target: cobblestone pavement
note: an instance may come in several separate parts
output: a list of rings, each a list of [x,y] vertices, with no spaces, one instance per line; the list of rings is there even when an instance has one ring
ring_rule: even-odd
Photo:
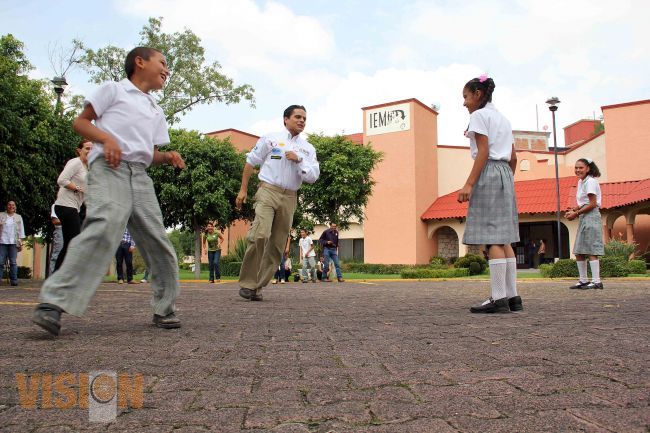
[[[103,284],[83,319],[64,315],[62,336],[53,339],[28,321],[39,290],[35,285],[0,286],[0,305],[3,327],[1,345],[0,432],[37,432],[99,431],[112,432],[387,432],[526,432],[531,431],[650,432],[650,281],[606,281],[604,291],[569,291],[566,282],[523,281],[519,285],[525,308],[524,312],[493,316],[471,315],[467,308],[488,295],[487,281],[337,283],[276,285],[266,290],[264,302],[251,303],[238,297],[236,283],[185,283],[177,306],[184,326],[177,330],[161,330],[150,325],[149,285]],[[31,410],[21,407],[16,374],[71,372],[76,376],[94,370],[114,370],[119,373],[144,374],[144,407],[118,410],[117,418],[108,424],[88,423],[88,409],[45,408],[52,392]]]

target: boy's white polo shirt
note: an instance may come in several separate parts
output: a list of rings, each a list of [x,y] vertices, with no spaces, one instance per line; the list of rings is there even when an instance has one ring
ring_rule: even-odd
[[[148,166],[152,163],[154,145],[162,146],[170,142],[167,124],[164,113],[158,105],[152,95],[142,92],[128,78],[118,82],[106,82],[101,85],[94,94],[86,98],[84,105],[91,104],[97,116],[95,124],[98,128],[113,135],[118,142],[122,151],[122,160],[132,162],[141,162]],[[88,158],[89,164],[93,162],[96,158],[104,155],[103,145],[95,142]]]
[[[306,238],[300,238],[299,241],[299,245],[302,249],[302,253],[307,257],[315,257],[315,251],[312,249],[308,254],[307,252],[313,244],[313,243],[312,239],[308,236],[304,237]]]
[[[484,108],[474,111],[470,116],[470,120],[467,135],[470,139],[470,148],[472,160],[476,158],[478,151],[475,135],[477,133],[488,137],[489,155],[489,159],[496,160],[510,161],[512,153],[512,148],[514,140],[511,125],[507,118],[500,113],[492,103],[488,103]]]

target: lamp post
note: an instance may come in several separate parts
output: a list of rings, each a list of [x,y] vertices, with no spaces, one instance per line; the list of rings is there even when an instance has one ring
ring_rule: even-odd
[[[61,76],[63,77],[54,77],[51,81],[54,85],[54,90],[57,96],[57,109],[60,107],[61,103],[61,97],[65,89],[65,88],[68,84],[65,79],[65,77]]]
[[[556,189],[556,195],[557,207],[556,211],[557,227],[557,243],[558,259],[561,258],[561,217],[559,179],[558,157],[558,153],[556,129],[555,112],[557,111],[560,100],[556,97],[551,97],[546,101],[552,114],[552,115],[554,146],[555,169]]]
[[[57,96],[57,101],[55,110],[62,116],[63,114],[63,110],[61,106],[61,97],[64,92],[65,88],[68,84],[64,76],[59,77],[54,77],[51,81],[54,86],[54,90]],[[50,253],[51,255],[50,247],[50,243],[46,243],[46,255],[47,259],[45,265],[46,278],[50,273]]]

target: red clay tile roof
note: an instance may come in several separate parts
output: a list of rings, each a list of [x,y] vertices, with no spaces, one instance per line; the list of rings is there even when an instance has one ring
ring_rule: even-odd
[[[517,199],[518,210],[520,214],[552,213],[556,212],[556,187],[554,178],[541,179],[515,182],[515,191]],[[602,203],[601,209],[611,209],[643,201],[650,200],[650,178],[645,180],[608,183],[601,183]],[[421,220],[460,218],[466,218],[468,203],[457,203],[457,191],[438,198],[421,216]],[[577,182],[577,176],[560,178],[560,204],[561,212],[576,205],[575,197]]]

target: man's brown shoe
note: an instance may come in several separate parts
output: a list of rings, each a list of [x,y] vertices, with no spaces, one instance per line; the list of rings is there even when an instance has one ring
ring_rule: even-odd
[[[180,320],[176,317],[174,313],[171,313],[165,316],[154,315],[153,322],[156,326],[160,328],[169,329],[180,328],[181,324]]]
[[[338,278],[338,282],[341,283],[346,281],[342,278]]]

